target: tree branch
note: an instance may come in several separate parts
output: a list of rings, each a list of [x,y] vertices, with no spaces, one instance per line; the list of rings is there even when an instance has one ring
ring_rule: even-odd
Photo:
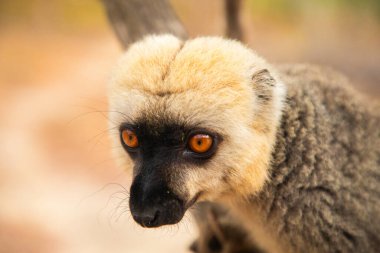
[[[124,47],[127,47],[129,44],[134,42],[149,34],[159,34],[170,33],[182,39],[187,39],[188,35],[184,27],[175,14],[167,0],[102,0],[106,10],[108,17],[115,32]]]
[[[239,20],[239,13],[241,4],[241,0],[225,0],[225,10],[227,22],[227,27],[226,36],[230,38],[236,39],[241,41],[242,39],[242,33]]]

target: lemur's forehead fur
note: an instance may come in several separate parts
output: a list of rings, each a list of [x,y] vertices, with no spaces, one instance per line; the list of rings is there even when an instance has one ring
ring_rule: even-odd
[[[253,114],[243,115],[252,108],[237,108],[244,106],[253,107],[252,101],[253,93],[249,86],[250,70],[253,71],[253,66],[248,65],[246,49],[242,48],[240,55],[230,51],[230,47],[235,46],[236,42],[226,42],[219,39],[198,39],[184,43],[173,36],[152,37],[132,46],[122,59],[114,76],[120,89],[114,91],[120,92],[122,90],[130,92],[127,101],[123,101],[123,106],[127,106],[128,100],[132,100],[130,113],[134,112],[133,108],[138,110],[137,114],[141,114],[141,107],[148,104],[156,110],[161,107],[161,112],[172,111],[172,115],[177,115],[187,122],[192,121],[197,124],[206,120],[210,123],[214,122],[216,126],[220,126],[220,122],[215,120],[216,112],[225,113],[232,109],[239,110],[243,120],[248,120]],[[245,72],[240,69],[243,61],[246,65]]]
[[[212,196],[229,191],[237,191],[246,194],[257,191],[264,183],[267,176],[267,171],[277,123],[280,116],[284,91],[283,85],[277,79],[270,66],[262,59],[238,42],[216,38],[198,38],[184,42],[170,35],[148,37],[131,46],[121,59],[113,74],[109,93],[111,110],[120,113],[111,113],[111,123],[134,123],[143,119],[153,127],[172,123],[191,128],[195,127],[208,129],[221,135],[224,139],[215,155],[207,165],[203,165],[203,169],[183,170],[180,181],[183,189],[173,189],[181,194],[192,196],[199,192]],[[215,195],[211,189],[218,189]]]

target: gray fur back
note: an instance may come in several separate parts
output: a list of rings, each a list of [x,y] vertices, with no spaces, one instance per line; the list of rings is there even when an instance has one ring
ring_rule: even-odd
[[[347,81],[343,77],[332,71],[315,67],[298,65],[290,67],[280,67],[281,77],[288,87],[288,95],[273,157],[270,181],[260,195],[252,198],[265,215],[265,223],[285,242],[290,243],[290,252],[361,252],[365,253],[380,252],[380,120],[379,113],[359,99],[354,91],[347,89]]]

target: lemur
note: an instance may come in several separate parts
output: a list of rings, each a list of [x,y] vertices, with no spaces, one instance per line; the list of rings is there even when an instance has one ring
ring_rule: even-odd
[[[189,208],[203,202],[219,204],[241,223],[242,229],[263,252],[319,252],[378,252],[380,247],[380,116],[378,105],[371,104],[349,86],[346,78],[329,69],[308,65],[272,66],[254,52],[236,41],[212,37],[204,37],[183,41],[171,35],[147,36],[129,47],[113,72],[109,86],[110,128],[119,128],[118,134],[111,133],[114,142],[122,147],[116,153],[133,173],[129,204],[133,219],[143,227],[156,227],[178,223]]]

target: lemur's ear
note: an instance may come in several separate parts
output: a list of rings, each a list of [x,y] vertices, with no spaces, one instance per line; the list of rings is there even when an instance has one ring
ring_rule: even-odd
[[[256,72],[252,75],[252,80],[258,99],[264,102],[271,100],[272,96],[272,90],[275,85],[276,85],[276,81],[267,69],[263,69]]]
[[[263,84],[271,86],[274,86],[275,84],[275,80],[267,69],[261,69],[263,70],[256,71],[252,76],[252,81],[256,84]]]

